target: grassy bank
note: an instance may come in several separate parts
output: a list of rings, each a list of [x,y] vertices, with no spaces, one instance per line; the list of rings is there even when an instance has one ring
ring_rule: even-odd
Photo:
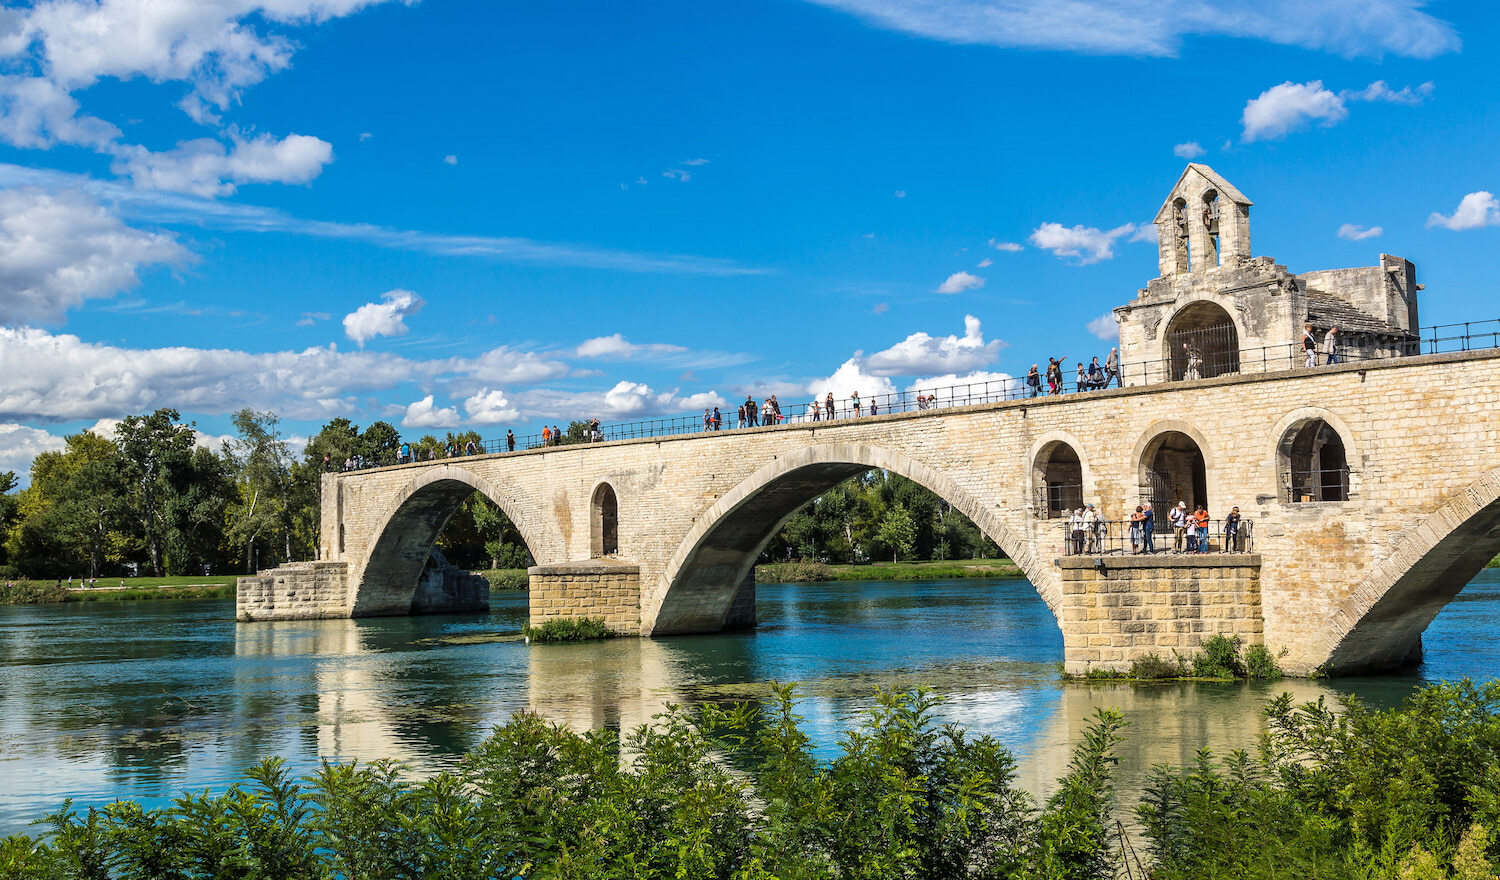
[[[529,576],[526,569],[493,569],[477,571],[473,573],[483,576],[489,581],[492,592],[512,591],[527,591],[529,587]]]
[[[1014,577],[1022,576],[1020,569],[1010,559],[966,559],[928,562],[880,562],[861,564],[834,565],[812,562],[795,562],[764,564],[756,567],[756,581],[766,583],[781,583],[827,581],[908,580]]]
[[[178,599],[234,598],[236,576],[228,576],[101,579],[95,588],[69,587],[64,583],[33,581],[17,581],[0,583],[0,605],[45,604],[84,602]]]

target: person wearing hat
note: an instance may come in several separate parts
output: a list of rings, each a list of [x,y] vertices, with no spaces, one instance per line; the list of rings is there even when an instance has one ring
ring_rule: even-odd
[[[1069,526],[1070,536],[1069,547],[1070,555],[1078,555],[1084,553],[1085,543],[1085,535],[1086,529],[1084,519],[1084,508],[1075,508],[1069,519]]]
[[[1174,534],[1174,540],[1173,553],[1180,553],[1184,551],[1185,545],[1188,513],[1185,502],[1181,501],[1169,513],[1169,521],[1173,528]]]

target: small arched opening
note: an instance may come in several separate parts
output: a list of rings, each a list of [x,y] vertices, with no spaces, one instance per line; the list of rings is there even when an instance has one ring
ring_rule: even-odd
[[[1216,267],[1222,264],[1222,253],[1220,245],[1220,202],[1218,193],[1211,189],[1204,193],[1202,205],[1202,219],[1207,247],[1205,258],[1205,267]]]
[[[1172,201],[1172,230],[1174,245],[1174,254],[1175,270],[1180,273],[1191,271],[1191,250],[1186,200],[1180,197]]]
[[[1043,447],[1036,457],[1033,472],[1033,484],[1035,488],[1035,507],[1040,518],[1049,519],[1064,517],[1083,505],[1083,472],[1081,459],[1072,445],[1062,441],[1055,441]]]
[[[615,491],[609,483],[601,483],[594,492],[591,503],[591,556],[595,558],[613,555],[619,552],[618,501]]]
[[[1342,438],[1334,427],[1322,419],[1313,419],[1291,426],[1281,440],[1278,447],[1279,468],[1284,501],[1291,503],[1305,503],[1349,500],[1349,471],[1345,446]]]
[[[1159,528],[1166,529],[1168,512],[1180,502],[1185,503],[1189,512],[1199,505],[1208,506],[1206,467],[1203,453],[1192,437],[1177,431],[1166,431],[1159,435],[1147,446],[1142,462],[1145,494],[1149,497]]]
[[[1164,336],[1170,379],[1175,380],[1206,378],[1236,373],[1240,370],[1238,332],[1233,320],[1224,308],[1213,302],[1199,301],[1182,308],[1170,321]]]

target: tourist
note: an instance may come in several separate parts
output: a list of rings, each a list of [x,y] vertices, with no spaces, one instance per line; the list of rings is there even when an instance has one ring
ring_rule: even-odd
[[[1239,538],[1239,529],[1242,518],[1238,507],[1233,507],[1224,522],[1224,544],[1223,548],[1225,552],[1239,552],[1241,548]]]
[[[783,420],[782,412],[777,396],[773,393],[769,399],[770,406],[774,417],[772,424],[780,424]]]
[[[1195,348],[1184,342],[1182,346],[1186,365],[1184,379],[1190,381],[1201,378],[1201,371],[1202,361]]]
[[[1078,555],[1084,553],[1085,533],[1084,508],[1075,508],[1069,519],[1070,547],[1070,555]]]
[[[1337,326],[1332,326],[1325,335],[1322,343],[1325,365],[1334,365],[1340,363],[1340,359],[1338,353],[1338,336],[1339,332]]]
[[[1316,366],[1317,350],[1317,343],[1314,336],[1312,323],[1305,323],[1302,341],[1302,345],[1304,352],[1304,367],[1309,368]]]
[[[1143,519],[1142,524],[1142,553],[1151,554],[1155,552],[1154,542],[1155,514],[1150,501],[1145,501],[1142,506]]]
[[[824,411],[826,419],[831,421],[835,419],[836,412],[835,409],[835,398],[830,390],[826,395],[824,403]]]
[[[1102,552],[1103,536],[1103,521],[1097,512],[1094,505],[1090,503],[1086,507],[1084,515],[1084,525],[1087,538],[1088,552],[1092,554]]]
[[[759,406],[754,400],[753,397],[748,394],[744,405],[745,409],[748,427],[754,427],[758,426]]]
[[[761,416],[760,426],[774,426],[774,411],[771,402],[767,399],[762,403],[760,416]]]
[[[859,418],[861,415],[861,403],[859,395],[857,391],[853,391],[851,394],[851,408],[855,418]]]
[[[1138,554],[1142,543],[1143,531],[1144,511],[1142,506],[1138,505],[1130,518],[1129,534],[1132,554]]]
[[[719,431],[722,427],[722,415],[719,407],[715,406],[713,410],[712,425],[714,431]],[[595,427],[597,432],[597,422]]]
[[[820,401],[815,397],[811,403],[811,417],[812,421],[820,421],[820,416],[821,410]]]
[[[513,452],[515,449],[515,436],[512,430],[508,429],[507,431],[506,440],[507,451]]]
[[[1178,505],[1169,512],[1168,518],[1174,532],[1173,553],[1180,553],[1184,551],[1188,515],[1185,502],[1179,501]]]
[[[550,427],[544,425],[541,435],[542,439],[542,445],[546,447],[551,445],[552,433]]]
[[[1106,376],[1105,383],[1106,388],[1113,382],[1119,387],[1123,387],[1120,370],[1118,348],[1114,346],[1106,360],[1105,367]]]
[[[1038,369],[1038,364],[1034,363],[1030,369],[1026,376],[1026,384],[1029,389],[1029,397],[1033,398],[1037,397],[1040,391],[1041,381]]]
[[[1210,515],[1202,504],[1198,506],[1194,516],[1196,529],[1197,549],[1198,553],[1207,553],[1210,548],[1209,534],[1210,526]]]
[[[1085,366],[1080,362],[1076,365],[1077,369],[1075,392],[1080,393],[1084,391],[1088,380],[1085,373]]]
[[[1049,358],[1049,365],[1046,371],[1046,376],[1050,394],[1055,395],[1060,393],[1063,382],[1062,365],[1064,358]]]
[[[478,455],[478,450],[477,446],[473,440],[470,440],[465,443],[464,452],[466,456]]]
[[[560,446],[563,434],[560,428],[556,424],[553,427],[553,440],[554,446]]]
[[[705,408],[702,419],[703,429],[705,431],[711,431],[713,422],[711,411],[709,408]]]
[[[740,404],[737,410],[737,428],[742,429],[746,427],[746,413],[744,404]]]

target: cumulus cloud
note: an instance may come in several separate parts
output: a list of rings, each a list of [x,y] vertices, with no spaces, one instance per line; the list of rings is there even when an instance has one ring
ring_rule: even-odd
[[[80,115],[79,104],[68,91],[45,77],[7,75],[0,77],[0,139],[15,146],[30,149],[46,149],[58,144],[70,144],[105,150],[121,135],[120,129],[94,116]]]
[[[521,394],[521,409],[530,416],[554,419],[600,418],[618,420],[697,412],[707,408],[726,406],[723,398],[715,392],[705,392],[683,396],[676,390],[656,391],[644,383],[622,380],[606,391],[587,391],[581,392],[539,389]]]
[[[1109,312],[1090,320],[1087,325],[1088,331],[1097,338],[1104,341],[1118,340],[1119,334],[1119,329],[1117,321],[1113,313]]]
[[[403,427],[416,428],[452,428],[461,424],[456,408],[450,407],[439,408],[435,406],[433,394],[427,396],[408,405],[401,423]]]
[[[254,183],[303,184],[315,179],[333,159],[332,144],[315,137],[293,134],[279,140],[265,134],[246,141],[233,135],[229,147],[212,137],[183,142],[171,151],[153,152],[140,147],[122,148],[112,166],[114,172],[146,188],[210,197],[234,194],[239,184]]]
[[[984,287],[985,279],[967,272],[961,271],[952,274],[934,290],[938,294],[955,294],[968,290]]]
[[[1136,232],[1140,229],[1136,224],[1128,223],[1107,231],[1080,225],[1067,227],[1055,222],[1045,222],[1035,229],[1029,239],[1032,244],[1059,257],[1073,257],[1080,264],[1088,264],[1113,259],[1115,242]]]
[[[865,402],[878,395],[890,395],[896,393],[896,386],[888,376],[877,376],[867,371],[861,358],[857,356],[844,362],[831,376],[809,382],[805,389],[807,393],[821,399],[830,391],[841,404],[857,392]]]
[[[988,242],[990,246],[999,251],[1008,252],[1019,252],[1024,250],[1024,246],[1018,243],[998,240],[992,237]]]
[[[49,323],[61,321],[66,311],[89,299],[109,297],[138,283],[140,270],[155,265],[184,265],[192,256],[171,236],[129,227],[97,202],[79,192],[48,193],[36,188],[0,190],[0,324]]]
[[[1019,387],[1019,381],[1010,374],[1002,372],[972,371],[964,374],[947,374],[928,377],[914,381],[906,390],[913,393],[924,393],[936,397],[939,406],[952,405],[962,405],[978,397],[998,395]]]
[[[1145,6],[1136,0],[1072,0],[1066,4],[1048,0],[950,0],[941,4],[925,0],[810,0],[818,4],[854,13],[876,25],[953,43],[1138,56],[1176,56],[1185,38],[1234,37],[1331,52],[1348,57],[1395,55],[1425,58],[1457,50],[1461,43],[1452,25],[1423,11],[1421,0],[1342,0],[1310,4],[1301,0],[1162,0]]]
[[[1383,232],[1383,228],[1379,226],[1365,227],[1354,224],[1345,223],[1340,226],[1337,233],[1338,237],[1346,240],[1357,241],[1380,236]]]
[[[1242,140],[1249,142],[1279,138],[1316,120],[1325,127],[1335,125],[1348,117],[1348,102],[1382,102],[1412,105],[1420,104],[1434,89],[1433,83],[1393,90],[1383,81],[1373,82],[1363,90],[1346,90],[1337,94],[1326,88],[1320,79],[1304,83],[1284,82],[1265,91],[1247,103],[1242,114]]]
[[[65,446],[64,438],[40,429],[18,424],[0,424],[0,472],[13,471],[19,476],[23,487],[29,483],[29,473],[33,460],[43,452],[62,450]]]
[[[394,289],[382,294],[382,302],[365,304],[343,318],[344,331],[348,337],[362,347],[367,340],[379,336],[405,336],[409,331],[404,318],[417,312],[425,305],[425,301],[412,292],[404,289]]]
[[[682,346],[662,343],[634,344],[630,342],[620,333],[588,339],[575,348],[575,357],[586,359],[621,360],[646,356],[656,356],[682,353],[689,350]]]
[[[1206,153],[1205,149],[1196,141],[1183,142],[1174,146],[1173,151],[1174,155],[1180,158],[1191,160],[1200,157]]]
[[[450,166],[456,166],[458,163],[458,159],[456,155],[452,154],[444,155],[443,162]]]
[[[964,317],[965,331],[963,336],[934,337],[919,331],[887,349],[862,358],[862,369],[871,376],[919,376],[927,373],[958,372],[972,371],[993,362],[1005,346],[1005,342],[998,340],[985,341],[980,320],[971,314]]]
[[[500,389],[484,388],[464,401],[464,409],[470,422],[481,425],[490,425],[517,420],[521,413]]]
[[[1500,203],[1493,194],[1487,191],[1477,191],[1465,195],[1452,215],[1448,216],[1435,212],[1430,215],[1426,224],[1429,228],[1437,226],[1457,231],[1500,225]]]

